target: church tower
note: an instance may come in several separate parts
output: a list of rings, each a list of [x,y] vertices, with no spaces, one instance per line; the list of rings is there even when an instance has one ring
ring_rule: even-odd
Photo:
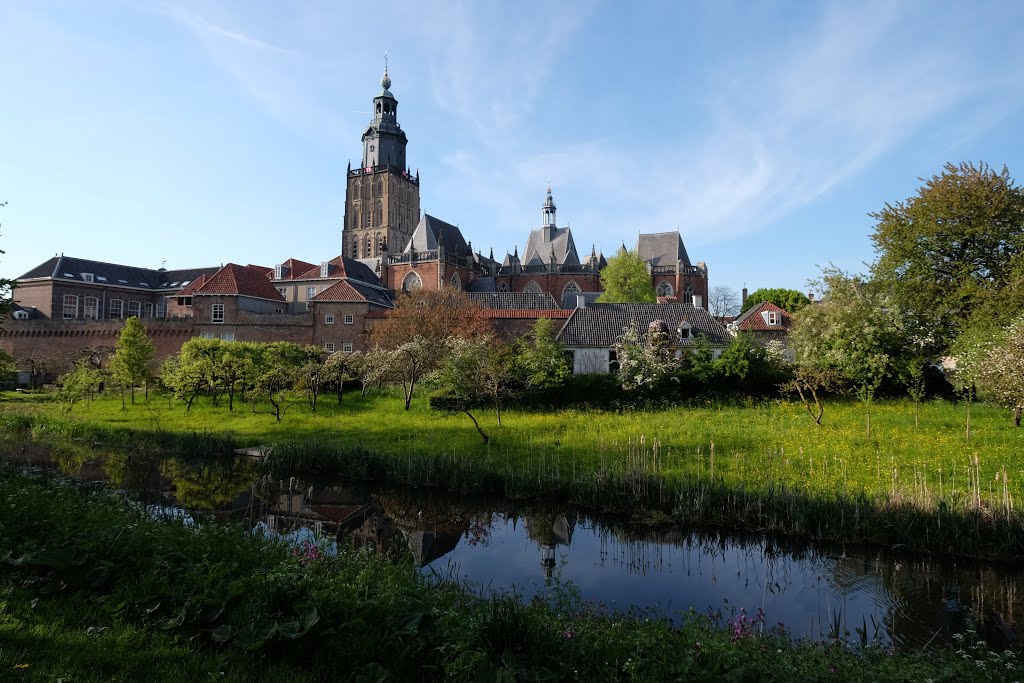
[[[381,82],[382,90],[373,100],[373,117],[362,137],[363,147],[362,162],[359,168],[348,167],[342,246],[342,255],[360,259],[369,259],[402,252],[419,222],[420,201],[418,171],[414,178],[407,165],[406,155],[407,137],[397,121],[398,101],[390,91],[391,81],[386,68]]]

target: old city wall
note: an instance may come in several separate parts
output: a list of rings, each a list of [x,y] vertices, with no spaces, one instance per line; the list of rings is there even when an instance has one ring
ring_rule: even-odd
[[[31,320],[27,321],[8,319],[0,327],[0,347],[15,357],[21,359],[34,357],[65,358],[72,359],[89,351],[105,347],[113,348],[123,325],[123,320],[54,321],[44,320]],[[153,341],[157,359],[163,359],[178,352],[183,344],[192,336],[192,322],[188,320],[143,320],[149,338]]]

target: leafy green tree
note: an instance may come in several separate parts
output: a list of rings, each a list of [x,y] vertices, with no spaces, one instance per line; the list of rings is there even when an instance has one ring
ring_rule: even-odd
[[[312,412],[316,412],[318,397],[322,390],[330,381],[329,372],[324,357],[324,351],[320,346],[308,345],[302,348],[305,354],[305,360],[298,370],[298,380],[297,387],[305,391]]]
[[[395,382],[402,385],[405,402],[405,410],[409,410],[417,383],[444,359],[444,346],[417,334],[415,337],[401,344],[390,352],[385,367],[389,369],[389,374]]]
[[[137,317],[130,317],[125,321],[115,346],[115,350],[110,362],[110,370],[112,378],[122,390],[126,386],[130,386],[132,403],[135,404],[135,389],[138,383],[145,383],[147,400],[150,377],[151,379],[155,350],[152,341],[147,337],[145,327]]]
[[[359,368],[362,363],[363,355],[360,351],[348,352],[339,351],[330,355],[324,363],[325,380],[327,384],[333,386],[336,392],[337,401],[339,406],[342,404],[344,383],[356,379],[360,378]]]
[[[1020,311],[1008,310],[1001,298],[1007,286],[1024,275],[1021,258],[1024,253],[1024,191],[1014,182],[1005,166],[999,173],[985,164],[963,163],[959,165],[947,164],[942,173],[926,180],[915,196],[885,207],[871,216],[877,221],[872,238],[878,258],[872,268],[873,279],[892,293],[896,302],[920,329],[915,335],[925,340],[934,354],[942,355],[961,332],[977,323],[972,317],[980,310],[1002,318],[995,322],[1002,324]]]
[[[604,291],[597,301],[601,303],[620,303],[643,302],[652,303],[656,301],[656,295],[648,267],[635,251],[630,251],[621,246],[615,257],[608,260],[608,264],[600,273],[601,284]]]
[[[16,359],[4,350],[0,348],[0,383],[7,381],[16,370]]]
[[[251,408],[254,414],[273,414],[277,421],[281,420],[287,410],[293,403],[295,386],[299,381],[301,369],[308,357],[303,348],[291,342],[273,342],[254,345],[255,350],[251,391],[253,399]],[[270,406],[269,410],[259,410],[258,407],[263,401]]]
[[[822,366],[836,370],[863,394],[871,398],[887,377],[895,376],[898,358],[912,346],[901,312],[888,295],[860,279],[835,269],[825,270],[822,280],[826,293],[820,304],[802,309],[794,317],[794,323],[789,335],[789,344],[798,364]]]
[[[810,299],[803,293],[797,290],[781,288],[760,288],[749,294],[742,306],[739,313],[745,312],[758,303],[769,302],[792,314],[810,304]]]
[[[86,358],[76,363],[74,370],[60,377],[61,388],[58,394],[58,398],[64,406],[65,411],[70,411],[75,403],[86,399],[91,400],[103,382],[103,373],[91,364]]]
[[[541,392],[555,390],[563,387],[572,373],[564,347],[557,339],[553,321],[547,318],[539,318],[535,323],[530,335],[529,341],[518,346],[515,361],[523,376],[523,381],[528,389]]]
[[[484,443],[489,443],[490,437],[482,429],[478,421],[471,411],[472,407],[487,403],[493,405],[499,426],[501,425],[501,400],[511,388],[513,383],[513,376],[510,370],[510,353],[508,347],[489,336],[466,338],[452,336],[448,341],[448,352],[437,374],[437,379],[447,392],[442,404],[451,410],[465,413],[473,422]]]

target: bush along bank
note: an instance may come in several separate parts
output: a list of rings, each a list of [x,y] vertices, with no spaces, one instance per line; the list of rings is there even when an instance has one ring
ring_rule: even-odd
[[[657,444],[634,443],[622,458],[605,457],[585,464],[541,452],[536,455],[486,449],[477,454],[412,451],[397,454],[381,453],[324,439],[276,444],[265,466],[274,477],[335,477],[421,487],[435,487],[454,494],[475,493],[502,496],[514,500],[549,501],[574,504],[587,511],[624,516],[640,522],[663,522],[790,535],[819,540],[899,546],[903,549],[1010,562],[1024,558],[1024,514],[1010,503],[1013,496],[983,491],[980,474],[969,478],[969,488],[940,494],[932,488],[917,487],[912,496],[836,490],[807,491],[770,476],[739,480],[715,477],[713,452],[710,467],[698,471],[667,468]],[[29,443],[50,448],[93,447],[138,454],[224,457],[236,445],[230,436],[199,433],[139,430],[32,415],[0,415],[0,448]]]
[[[792,643],[780,630],[766,626],[762,615],[733,615],[723,624],[692,614],[678,628],[649,615],[608,614],[580,603],[567,591],[550,603],[523,603],[513,596],[479,599],[450,584],[428,584],[410,565],[344,549],[330,556],[314,544],[298,548],[263,540],[238,528],[154,518],[98,489],[85,490],[60,479],[39,477],[0,467],[0,573],[6,609],[23,619],[87,625],[93,635],[130,628],[150,635],[138,639],[138,648],[167,647],[168,638],[177,650],[179,670],[187,670],[189,657],[202,665],[215,661],[229,678],[239,678],[238,666],[248,675],[283,670],[329,680],[761,680],[966,680],[986,676],[991,680],[1017,680],[1024,674],[1013,653],[995,653],[973,640],[958,650],[940,649],[926,653],[894,654],[876,646],[851,649],[838,643]],[[8,672],[23,664],[43,623],[20,639],[25,649],[17,653],[0,647],[0,664]],[[106,676],[123,675],[116,660],[106,662]],[[75,608],[76,615],[60,612],[63,603]],[[253,653],[243,665],[235,653]],[[165,678],[157,670],[146,678]]]

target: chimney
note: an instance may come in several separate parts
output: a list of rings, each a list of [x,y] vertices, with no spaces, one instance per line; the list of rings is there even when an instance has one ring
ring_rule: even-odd
[[[693,306],[696,308],[703,308],[703,300],[702,296],[698,295],[693,295]]]
[[[581,309],[586,307],[586,297],[582,294],[576,294],[576,308]]]
[[[742,290],[741,306],[745,306],[748,296],[748,291],[746,287],[743,287]]]

